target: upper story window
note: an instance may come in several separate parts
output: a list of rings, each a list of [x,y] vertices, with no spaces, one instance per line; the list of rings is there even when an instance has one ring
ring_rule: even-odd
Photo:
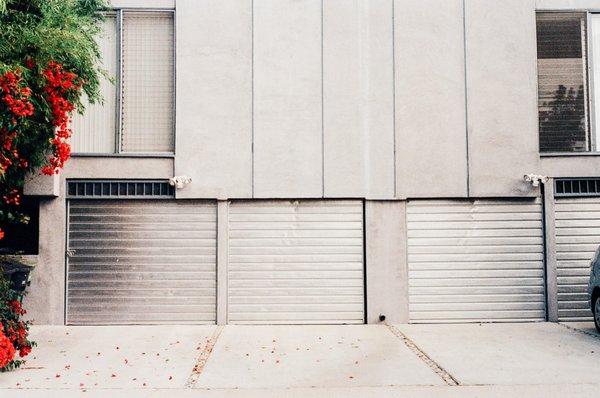
[[[540,153],[567,153],[600,152],[600,14],[582,13],[563,13],[546,12],[537,14],[538,94]],[[598,86],[594,90],[594,80]]]
[[[104,79],[101,83],[101,90],[104,100],[103,104],[87,105],[85,115],[74,115],[73,120],[73,136],[71,142],[74,153],[99,154],[130,153],[156,154],[173,153],[174,149],[174,22],[173,13],[168,11],[136,11],[120,10],[108,15],[104,23],[104,35],[98,40],[103,59],[103,66],[114,81]]]

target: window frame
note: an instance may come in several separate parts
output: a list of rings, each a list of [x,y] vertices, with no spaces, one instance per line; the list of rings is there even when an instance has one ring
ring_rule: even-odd
[[[586,28],[585,33],[586,37],[584,49],[585,51],[585,57],[584,61],[585,65],[586,106],[588,110],[587,120],[588,128],[586,132],[589,136],[591,150],[579,152],[544,152],[540,151],[539,146],[541,135],[541,131],[539,121],[539,76],[537,52],[537,40],[536,44],[536,113],[538,121],[538,153],[541,158],[546,157],[565,157],[600,156],[600,132],[596,127],[596,122],[600,122],[595,119],[596,106],[600,106],[595,100],[594,64],[593,59],[594,56],[592,39],[592,19],[594,15],[600,16],[600,8],[575,9],[569,8],[562,9],[535,9],[535,15],[536,29],[537,27],[537,14],[566,13],[585,14]],[[597,88],[600,89],[600,84]]]
[[[114,133],[115,141],[115,146],[112,152],[108,153],[96,152],[76,152],[72,153],[72,157],[111,157],[124,158],[131,157],[174,158],[176,153],[176,77],[177,73],[176,32],[176,14],[175,9],[169,8],[143,8],[121,7],[115,7],[103,13],[108,16],[114,16],[116,19],[116,37],[117,41],[116,46],[117,73],[115,77],[116,94],[115,121],[115,129]],[[172,15],[173,27],[173,71],[172,116],[173,114],[172,128],[173,150],[166,152],[133,152],[123,151],[121,142],[123,122],[122,114],[123,72],[123,28],[124,14],[129,12],[136,13],[168,13]]]

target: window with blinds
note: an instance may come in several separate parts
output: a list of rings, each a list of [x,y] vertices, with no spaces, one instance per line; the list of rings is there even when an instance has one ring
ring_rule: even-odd
[[[102,67],[107,72],[107,76],[100,79],[100,91],[103,99],[103,103],[89,104],[84,98],[85,111],[84,115],[77,113],[73,116],[71,128],[74,134],[71,139],[72,151],[76,153],[110,153],[115,152],[117,104],[117,92],[116,85],[109,79],[115,79],[117,75],[117,22],[116,15],[108,15],[103,24],[103,33],[98,42],[103,63]]]
[[[582,152],[591,150],[591,144],[588,111],[587,56],[586,52],[587,42],[587,15],[583,13],[538,13],[537,18],[538,79],[539,135],[541,152]]]
[[[109,15],[105,22],[105,32],[100,43],[104,67],[113,79],[114,84],[107,79],[103,81],[101,87],[104,100],[102,104],[88,105],[83,116],[74,115],[72,144],[74,153],[172,153],[174,149],[174,30],[173,12],[168,11],[135,11],[119,10],[113,15]]]

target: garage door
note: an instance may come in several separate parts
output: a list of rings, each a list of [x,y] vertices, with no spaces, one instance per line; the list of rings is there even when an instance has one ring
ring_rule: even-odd
[[[588,302],[587,289],[590,273],[590,262],[596,250],[600,244],[600,198],[575,198],[571,199],[557,199],[555,206],[556,243],[558,300],[558,315],[560,321],[592,320]]]
[[[361,201],[266,201],[262,202],[233,202],[229,210],[228,316],[229,323],[290,324],[315,324],[364,323],[363,205]]]
[[[67,294],[67,323],[76,325],[99,324],[216,323],[216,205],[208,203],[165,200],[144,201],[134,200],[72,200],[69,204]]]
[[[538,321],[545,319],[545,307],[542,220],[541,202],[537,201],[409,201],[407,208],[409,286],[409,310],[411,323],[457,322]]]

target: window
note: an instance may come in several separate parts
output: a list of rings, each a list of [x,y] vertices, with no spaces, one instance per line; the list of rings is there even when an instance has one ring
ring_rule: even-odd
[[[537,16],[538,77],[540,152],[586,152],[594,149],[591,138],[589,120],[587,73],[587,15],[580,13],[542,13]]]
[[[85,115],[75,115],[73,119],[73,130],[72,145],[74,153],[100,154],[121,153],[172,153],[174,149],[174,28],[173,13],[168,11],[136,11],[121,10],[108,15],[104,23],[104,33],[100,40],[99,45],[103,59],[103,66],[113,80],[105,79],[101,82],[101,90],[104,100],[103,104],[87,105]]]

